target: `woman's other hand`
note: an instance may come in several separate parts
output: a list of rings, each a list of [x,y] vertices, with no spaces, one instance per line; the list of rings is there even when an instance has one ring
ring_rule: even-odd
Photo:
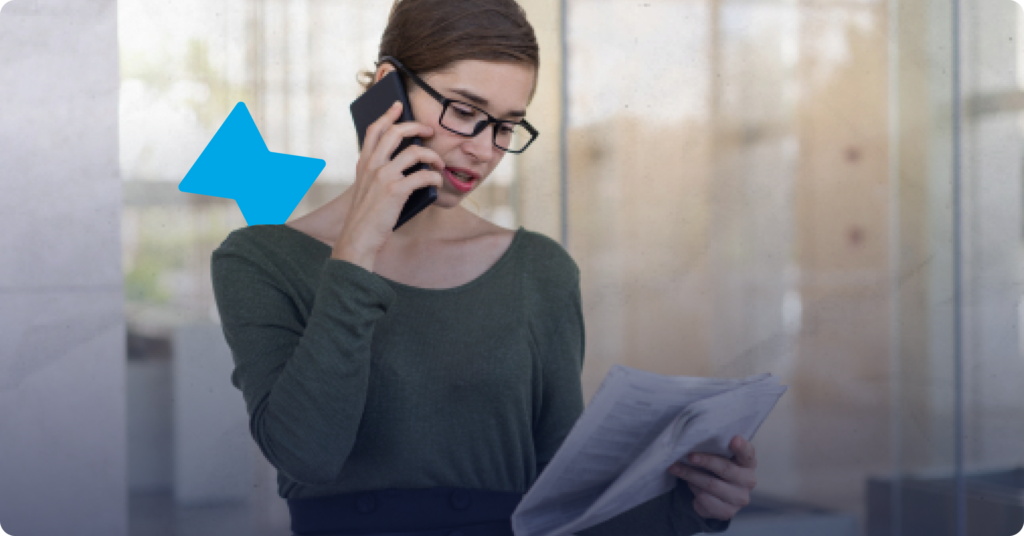
[[[331,257],[351,262],[371,271],[377,254],[392,233],[401,211],[410,194],[417,189],[431,185],[441,188],[443,181],[440,171],[446,166],[441,157],[432,150],[416,145],[409,145],[391,161],[391,156],[406,137],[427,137],[433,135],[432,127],[414,121],[396,123],[401,114],[402,103],[396,102],[386,113],[368,127],[357,165],[353,199],[340,234],[335,242]],[[403,171],[418,163],[427,164],[431,169],[418,171],[404,177]]]
[[[712,473],[707,473],[681,463],[674,463],[668,471],[681,479],[686,480],[695,497],[693,505],[695,512],[702,517],[726,520],[730,519],[741,509],[750,503],[750,493],[756,485],[755,470],[757,464],[754,446],[739,436],[734,436],[728,448],[735,453],[735,460],[703,453],[695,453],[688,456],[687,461]]]

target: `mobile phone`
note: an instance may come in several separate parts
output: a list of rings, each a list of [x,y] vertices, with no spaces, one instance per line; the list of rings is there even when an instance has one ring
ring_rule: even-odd
[[[367,127],[387,112],[396,101],[402,101],[402,114],[396,123],[414,120],[406,91],[397,71],[392,71],[372,86],[361,96],[351,103],[350,110],[356,127],[359,146],[361,151]],[[393,230],[397,229],[407,221],[435,201],[437,197],[436,186],[430,185],[419,189],[411,193],[402,210]],[[395,152],[391,155],[392,159],[408,146],[413,144],[423,146],[419,137],[404,138]],[[420,170],[429,169],[426,164],[419,163],[403,171],[406,176]]]

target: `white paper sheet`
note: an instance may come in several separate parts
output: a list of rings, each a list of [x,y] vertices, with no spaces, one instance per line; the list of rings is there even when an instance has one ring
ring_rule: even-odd
[[[749,441],[786,389],[767,373],[736,380],[678,376],[671,377],[615,364],[554,457],[523,499],[511,518],[515,536],[564,536],[600,523],[672,489],[677,478],[666,472],[670,465],[691,452],[703,452],[729,457],[728,442],[737,434]]]

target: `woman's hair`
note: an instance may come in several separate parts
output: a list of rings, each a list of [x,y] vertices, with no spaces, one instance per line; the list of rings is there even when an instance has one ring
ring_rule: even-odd
[[[539,68],[539,51],[536,37],[523,9],[513,0],[395,0],[379,47],[378,62],[385,56],[393,56],[413,73],[422,74],[442,70],[461,60],[478,60],[525,64]],[[360,84],[367,90],[373,83],[375,71],[362,71],[360,75]]]

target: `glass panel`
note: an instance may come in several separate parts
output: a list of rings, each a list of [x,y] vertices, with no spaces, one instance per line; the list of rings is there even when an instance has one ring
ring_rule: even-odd
[[[963,211],[962,236],[964,357],[966,365],[963,372],[965,428],[964,462],[967,472],[988,468],[1024,465],[1024,436],[1024,362],[1020,353],[1020,317],[1022,293],[1022,167],[1024,163],[1021,110],[1024,106],[1022,74],[1018,67],[1024,52],[1020,6],[1012,5],[982,4],[964,6],[962,88],[965,106],[962,129],[963,179],[961,206]]]
[[[972,6],[964,18],[964,196],[954,190],[952,7],[948,2],[682,0],[646,3],[570,0],[568,25],[569,179],[569,246],[582,269],[588,346],[585,388],[591,394],[612,362],[672,374],[735,377],[770,371],[791,387],[757,435],[759,483],[754,504],[737,518],[733,530],[762,534],[771,526],[795,535],[803,523],[825,522],[822,534],[955,534],[957,523],[953,486],[957,472],[956,266],[963,265],[963,430],[968,534],[1007,533],[1007,523],[1020,525],[1021,503],[1004,502],[1001,511],[977,491],[989,484],[1011,496],[1020,456],[1021,371],[1019,348],[1020,293],[1016,292],[1020,214],[1020,149],[1017,11],[1008,6]],[[954,202],[963,206],[963,258],[954,257]]]
[[[1024,522],[1019,490],[1024,486],[1024,366],[1023,215],[1024,21],[1012,1],[965,4],[959,29],[961,63],[954,64],[953,8],[948,0],[667,0],[566,0],[566,35],[560,34],[558,1],[523,0],[542,44],[542,73],[528,119],[543,133],[521,158],[506,158],[466,206],[498,225],[534,229],[556,238],[567,223],[567,247],[581,268],[588,341],[583,393],[588,400],[614,362],[662,373],[733,378],[768,371],[791,387],[755,437],[759,463],[755,502],[737,516],[729,533],[861,535],[957,534],[956,475],[964,474],[965,534],[1013,534],[1006,527]],[[391,0],[184,0],[172,4],[123,0],[118,3],[121,58],[121,164],[124,183],[123,253],[129,345],[129,476],[133,499],[133,534],[172,523],[169,510],[197,536],[222,523],[280,532],[289,522],[270,469],[254,448],[250,509],[187,510],[187,493],[174,494],[173,460],[184,454],[171,430],[176,406],[171,357],[187,326],[217,326],[208,266],[211,252],[231,230],[246,225],[234,201],[182,194],[176,186],[237,101],[245,101],[271,151],[323,158],[328,165],[291,218],[319,207],[349,186],[358,153],[347,105],[359,94],[356,73],[371,66]],[[568,154],[567,196],[562,198],[559,153]],[[954,128],[955,103],[963,103],[960,136]],[[238,391],[216,376],[236,402]],[[963,94],[952,84],[959,72]]]
[[[1022,166],[1024,162],[1021,109],[1024,102],[1022,90],[1022,12],[1019,3],[967,3],[961,5],[961,101],[963,105],[960,145],[962,162],[959,194],[961,250],[957,261],[960,269],[962,342],[962,366],[959,377],[962,395],[962,463],[964,474],[964,505],[968,532],[986,530],[993,534],[1016,534],[1024,522],[1024,506],[1020,499],[1024,483],[1024,435],[1024,362],[1021,352],[1021,301]]]

